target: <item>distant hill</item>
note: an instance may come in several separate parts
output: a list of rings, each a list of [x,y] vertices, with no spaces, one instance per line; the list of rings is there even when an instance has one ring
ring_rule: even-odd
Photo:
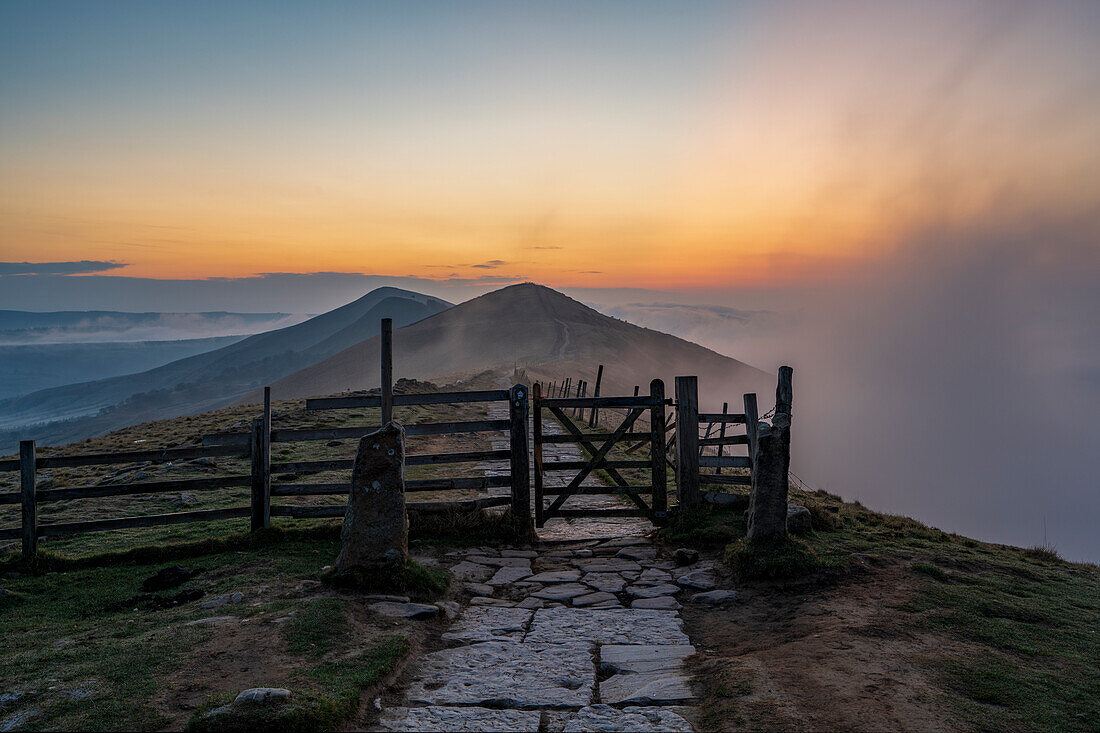
[[[41,390],[75,383],[102,379],[155,368],[167,363],[224,347],[244,339],[246,335],[161,341],[44,343],[31,343],[19,345],[0,345],[0,399],[11,398]]]
[[[738,406],[743,392],[756,391],[766,395],[774,392],[774,377],[746,364],[670,334],[643,328],[602,314],[550,288],[523,283],[491,292],[394,332],[394,377],[451,381],[471,378],[487,371],[499,375],[498,381],[506,382],[515,367],[524,369],[530,378],[548,380],[581,375],[593,382],[598,363],[606,364],[603,394],[622,394],[638,384],[646,391],[652,377],[664,378],[668,395],[672,396],[675,375],[699,375],[704,406],[726,399]],[[379,383],[379,338],[372,338],[272,383],[273,393],[280,399],[376,387]]]
[[[82,342],[113,342],[170,341],[227,336],[244,336],[286,327],[304,321],[308,316],[283,313],[173,312],[68,311],[43,312],[0,310],[0,345],[39,344]]]
[[[409,291],[389,287],[380,288],[347,305],[292,326],[249,337],[226,347],[173,362],[144,372],[50,389],[0,402],[0,448],[11,447],[17,440],[31,438],[54,445],[96,435],[134,423],[205,411],[229,404],[256,389],[378,334],[382,317],[393,318],[396,327],[407,325],[451,307],[446,301]]]

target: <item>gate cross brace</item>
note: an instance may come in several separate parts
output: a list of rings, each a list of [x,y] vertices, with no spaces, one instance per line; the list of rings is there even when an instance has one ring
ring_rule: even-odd
[[[549,407],[552,413],[591,455],[587,464],[570,482],[546,510],[547,515],[558,510],[561,506],[573,493],[592,470],[599,465],[621,435],[628,431],[645,410],[633,409],[624,421],[603,444],[599,451],[558,407]],[[652,511],[638,495],[627,492],[618,492],[627,497],[652,519]],[[620,488],[630,488],[628,482],[614,469],[604,468]]]

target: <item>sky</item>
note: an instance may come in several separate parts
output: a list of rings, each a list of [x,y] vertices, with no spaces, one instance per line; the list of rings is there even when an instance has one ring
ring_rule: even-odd
[[[275,3],[5,3],[0,9],[0,243],[6,263],[48,262],[129,277],[184,280],[325,272],[420,278],[458,286],[530,279],[560,287],[673,289],[792,285],[849,278],[928,223],[964,225],[989,215],[1006,195],[1060,217],[1095,208],[1100,162],[1100,80],[1097,45],[1100,5],[997,2],[863,3]]]
[[[54,2],[0,3],[0,309],[86,309],[319,313],[382,285],[397,285],[457,302],[526,279],[556,287],[613,315],[684,336],[769,370],[788,362],[796,369],[796,469],[815,485],[975,536],[1025,545],[1050,540],[1074,557],[1100,560],[1100,428],[1100,232],[1100,2],[981,1],[875,2],[490,3]]]

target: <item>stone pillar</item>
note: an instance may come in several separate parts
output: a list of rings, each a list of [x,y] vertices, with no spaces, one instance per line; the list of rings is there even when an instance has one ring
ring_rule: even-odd
[[[368,570],[404,565],[408,558],[408,525],[404,489],[404,428],[396,423],[390,422],[382,428],[365,436],[360,440],[353,470],[350,494],[341,537],[341,548],[334,570],[339,574],[356,568]]]
[[[788,495],[789,488],[788,479],[790,461],[791,385],[792,372],[789,366],[780,367],[775,414],[770,425],[763,422],[759,423],[752,459],[752,484],[749,509],[746,516],[747,524],[747,539],[760,540],[775,537],[785,537],[787,533]]]

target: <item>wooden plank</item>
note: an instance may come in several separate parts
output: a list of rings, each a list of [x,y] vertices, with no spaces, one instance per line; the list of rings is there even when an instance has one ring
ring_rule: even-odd
[[[751,485],[752,481],[751,476],[745,475],[721,474],[701,474],[699,478],[701,484],[749,485]]]
[[[500,506],[505,506],[511,503],[511,496],[492,497],[477,499],[440,502],[407,502],[407,510],[425,514],[446,513],[457,511],[466,511],[474,509],[481,509]]]
[[[613,468],[645,468],[650,467],[652,461],[646,460],[605,460],[596,466],[596,469]],[[587,461],[552,461],[543,463],[545,470],[577,470],[582,469],[587,465]]]
[[[39,530],[40,535],[45,537],[90,532],[195,522],[249,517],[252,509],[247,506],[226,509],[204,510],[132,517],[40,525]]]
[[[482,490],[494,487],[506,487],[512,485],[512,476],[483,476],[481,477],[457,478],[438,478],[411,480],[405,482],[406,492],[429,491],[464,490]]]
[[[580,486],[571,494],[575,496],[582,495],[650,495],[652,492],[652,486],[637,486],[624,487],[616,486]],[[549,487],[545,489],[546,495],[556,496],[559,495],[559,490],[553,487]]]
[[[316,472],[350,470],[354,467],[354,459],[334,459],[330,460],[302,461],[271,463],[271,471],[275,474],[305,472]]]
[[[581,438],[571,434],[542,435],[542,443],[571,443],[591,441],[603,441],[608,439],[613,433],[580,433]],[[622,441],[649,440],[649,433],[635,432],[629,432],[624,434],[618,439]]]
[[[120,463],[151,462],[159,463],[205,457],[230,456],[239,456],[246,453],[242,448],[247,448],[249,433],[234,434],[244,437],[244,441],[231,445],[222,445],[142,451],[78,455],[38,457],[35,463],[38,469],[51,468],[74,467]]]
[[[751,461],[748,457],[742,456],[700,456],[697,463],[701,467],[706,467],[715,468],[719,467],[732,468],[751,468]]]
[[[8,528],[0,529],[0,540],[6,540],[19,539],[22,534],[22,528],[18,526]]]
[[[20,463],[18,459],[6,459],[1,461],[0,462],[0,472],[14,472],[20,470]]]
[[[0,493],[0,505],[6,505],[21,504],[21,492],[6,492],[4,493]]]
[[[703,438],[699,440],[700,447],[709,446],[714,446],[747,445],[749,441],[748,435],[736,435],[732,436],[709,438]]]
[[[745,415],[736,413],[698,413],[698,423],[705,423],[740,424],[745,422]]]
[[[431,435],[478,432],[501,431],[510,429],[510,422],[506,420],[482,420],[480,421],[426,423],[411,424],[404,426],[406,435]],[[281,429],[272,431],[272,443],[359,438],[378,429],[374,426],[359,426],[354,427],[319,429]]]
[[[381,425],[384,426],[393,420],[393,377],[392,336],[393,324],[391,318],[382,318],[381,323],[381,347],[380,351],[381,361],[380,369],[381,385]]]
[[[585,408],[592,407],[614,407],[625,408],[634,407],[643,408],[655,406],[654,398],[648,395],[635,397],[629,396],[561,398],[547,399],[542,400],[544,407],[553,407],[568,408],[581,407]]]
[[[650,386],[650,397],[657,402],[651,409],[650,416],[650,455],[651,482],[653,489],[652,507],[655,517],[660,513],[667,512],[667,476],[665,464],[664,436],[665,432],[664,387],[663,380],[653,379]],[[635,396],[639,388],[635,387]]]
[[[346,505],[340,504],[312,506],[295,506],[275,505],[271,506],[271,514],[276,517],[313,518],[345,517]]]
[[[20,473],[21,499],[22,558],[24,562],[29,562],[36,556],[38,539],[40,535],[37,519],[36,474],[36,445],[34,440],[20,442],[19,451],[21,468]]]
[[[288,483],[284,484],[278,483],[272,485],[271,492],[272,497],[297,496],[332,495],[347,495],[350,491],[350,480],[346,482],[318,483]]]
[[[698,381],[696,376],[677,376],[675,380],[676,402],[678,411],[676,441],[676,476],[680,507],[697,507],[701,502],[698,484],[698,425],[700,421],[698,413]]]
[[[234,475],[221,477],[189,479],[109,485],[93,485],[42,490],[37,491],[38,503],[117,496],[217,489],[251,485],[251,475]]]
[[[409,466],[420,465],[434,465],[469,462],[509,460],[511,453],[509,449],[502,450],[410,455],[406,457],[405,465]],[[332,460],[304,461],[272,463],[271,467],[272,473],[289,473],[352,470],[355,459],[334,459]]]
[[[366,395],[362,396],[327,398],[311,398],[306,400],[306,409],[310,410],[367,408],[380,407],[381,403],[381,396]]]

